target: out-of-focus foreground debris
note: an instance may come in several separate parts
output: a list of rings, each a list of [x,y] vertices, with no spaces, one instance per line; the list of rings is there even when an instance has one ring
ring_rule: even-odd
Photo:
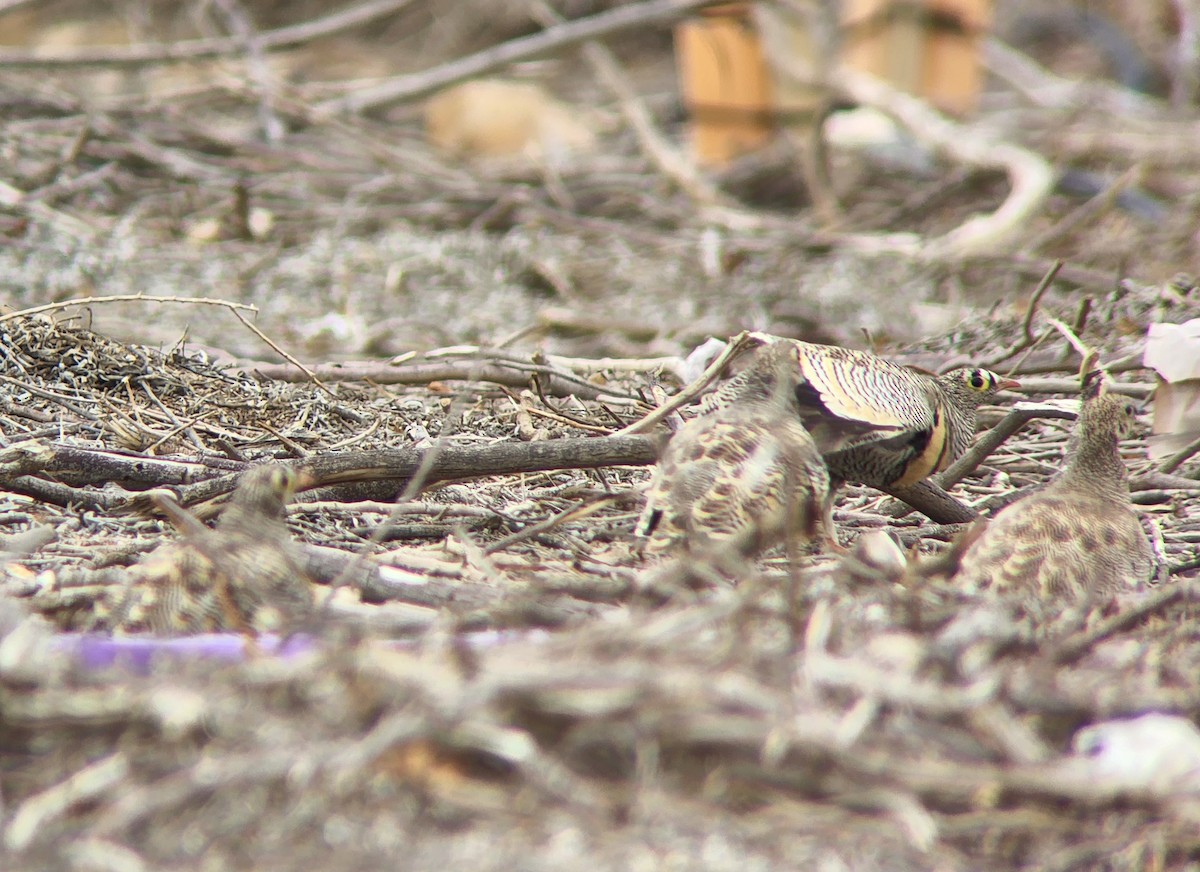
[[[963,591],[949,579],[972,534],[957,520],[994,513],[1061,470],[1078,401],[1080,356],[1094,348],[1115,392],[1164,416],[1195,378],[1159,366],[1186,361],[1198,300],[1193,273],[1200,213],[1194,66],[1197,24],[1182,1],[1135,4],[998,0],[992,30],[941,34],[982,47],[987,75],[973,116],[948,120],[898,92],[829,69],[810,95],[862,102],[854,136],[838,105],[823,144],[786,135],[714,172],[695,165],[674,57],[673,29],[688,0],[560,0],[532,4],[419,0],[175,3],[0,2],[0,702],[0,865],[6,872],[183,869],[813,869],[826,870],[1189,869],[1200,855],[1195,726],[1200,720],[1200,459],[1188,416],[1161,426],[1181,439],[1151,464],[1143,425],[1120,449],[1162,583],[1086,605],[1031,610]],[[771,552],[722,579],[652,597],[634,527],[662,439],[693,410],[676,393],[703,376],[724,341],[747,331],[867,349],[938,374],[965,365],[1019,380],[1028,401],[980,408],[980,440],[932,481],[955,510],[938,521],[866,486],[844,488],[833,512],[847,554]],[[209,522],[250,466],[279,463],[304,473],[283,543],[311,583],[313,614],[281,635],[103,636],[82,632],[151,552],[169,559],[179,538],[155,508],[176,503]],[[484,126],[439,132],[439,99],[504,121],[505,149],[492,148]],[[813,133],[812,119],[788,118],[788,130]]]

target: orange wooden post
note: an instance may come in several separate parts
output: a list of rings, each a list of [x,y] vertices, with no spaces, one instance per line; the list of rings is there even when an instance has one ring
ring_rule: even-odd
[[[786,33],[765,33],[775,50],[782,49],[814,70],[813,82],[796,82],[792,77],[770,70],[760,38],[753,26],[752,2],[737,2],[711,7],[676,27],[676,52],[681,91],[690,117],[691,145],[696,161],[706,167],[722,167],[735,157],[766,145],[782,124],[798,132],[808,129],[819,113],[825,96],[823,75],[830,51],[822,34],[810,33],[800,19],[790,19],[781,26]],[[952,113],[965,114],[975,109],[982,81],[979,53],[981,39],[990,22],[992,0],[844,0],[842,9],[843,59],[846,64],[877,76]]]
[[[675,29],[676,51],[681,91],[690,117],[691,145],[695,159],[703,166],[720,167],[736,157],[765,145],[773,135],[771,80],[760,44],[752,26],[750,3],[732,3],[705,9],[702,14],[679,24]]]
[[[923,76],[920,93],[941,109],[957,114],[967,114],[976,108],[983,78],[980,56],[982,39],[991,23],[991,0],[926,0],[926,7],[933,15],[933,21],[957,21],[958,27],[931,27],[927,29]]]
[[[844,59],[851,66],[879,77],[910,93],[924,97],[941,110],[964,115],[975,108],[983,80],[979,56],[981,39],[991,20],[991,0],[846,0],[843,10],[843,25],[846,35]]]

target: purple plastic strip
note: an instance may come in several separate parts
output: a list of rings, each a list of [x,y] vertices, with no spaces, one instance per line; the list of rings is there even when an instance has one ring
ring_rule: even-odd
[[[52,648],[72,656],[81,664],[90,668],[103,668],[118,664],[137,673],[147,673],[156,658],[171,657],[185,660],[203,658],[237,661],[245,659],[248,639],[238,634],[212,634],[173,638],[147,637],[114,637],[98,634],[64,634],[54,636]],[[281,637],[271,634],[258,636],[255,642],[260,653],[289,657],[313,650],[316,642],[310,637],[299,635],[289,637],[281,648]]]
[[[56,634],[51,641],[51,649],[66,654],[87,668],[100,669],[116,665],[139,674],[148,674],[155,661],[165,658],[184,660],[215,659],[236,662],[246,659],[248,640],[240,634],[211,634],[181,637],[130,636],[114,637],[101,634]],[[299,634],[284,639],[274,634],[262,634],[254,640],[259,654],[286,657],[293,657],[315,650],[319,642],[310,636]],[[532,641],[546,638],[548,634],[542,630],[524,631],[482,631],[465,635],[461,638],[472,647],[483,648],[514,641]],[[416,648],[419,642],[415,640],[395,640],[388,643],[390,647],[403,650]]]

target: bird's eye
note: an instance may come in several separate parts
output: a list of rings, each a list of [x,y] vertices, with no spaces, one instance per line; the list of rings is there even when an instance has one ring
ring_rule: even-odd
[[[1126,404],[1124,408],[1125,413],[1128,417],[1132,418],[1136,416],[1136,408],[1131,404]]]
[[[972,388],[976,390],[983,390],[987,384],[987,380],[982,372],[978,370],[974,370],[969,377],[969,383]]]

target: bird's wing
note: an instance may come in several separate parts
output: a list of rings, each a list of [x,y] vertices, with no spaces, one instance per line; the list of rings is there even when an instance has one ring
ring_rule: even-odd
[[[863,429],[874,428],[879,431],[922,430],[933,427],[938,394],[931,381],[903,367],[868,353],[828,346],[798,343],[797,356],[804,382],[796,391],[806,425],[809,417],[836,420]]]

